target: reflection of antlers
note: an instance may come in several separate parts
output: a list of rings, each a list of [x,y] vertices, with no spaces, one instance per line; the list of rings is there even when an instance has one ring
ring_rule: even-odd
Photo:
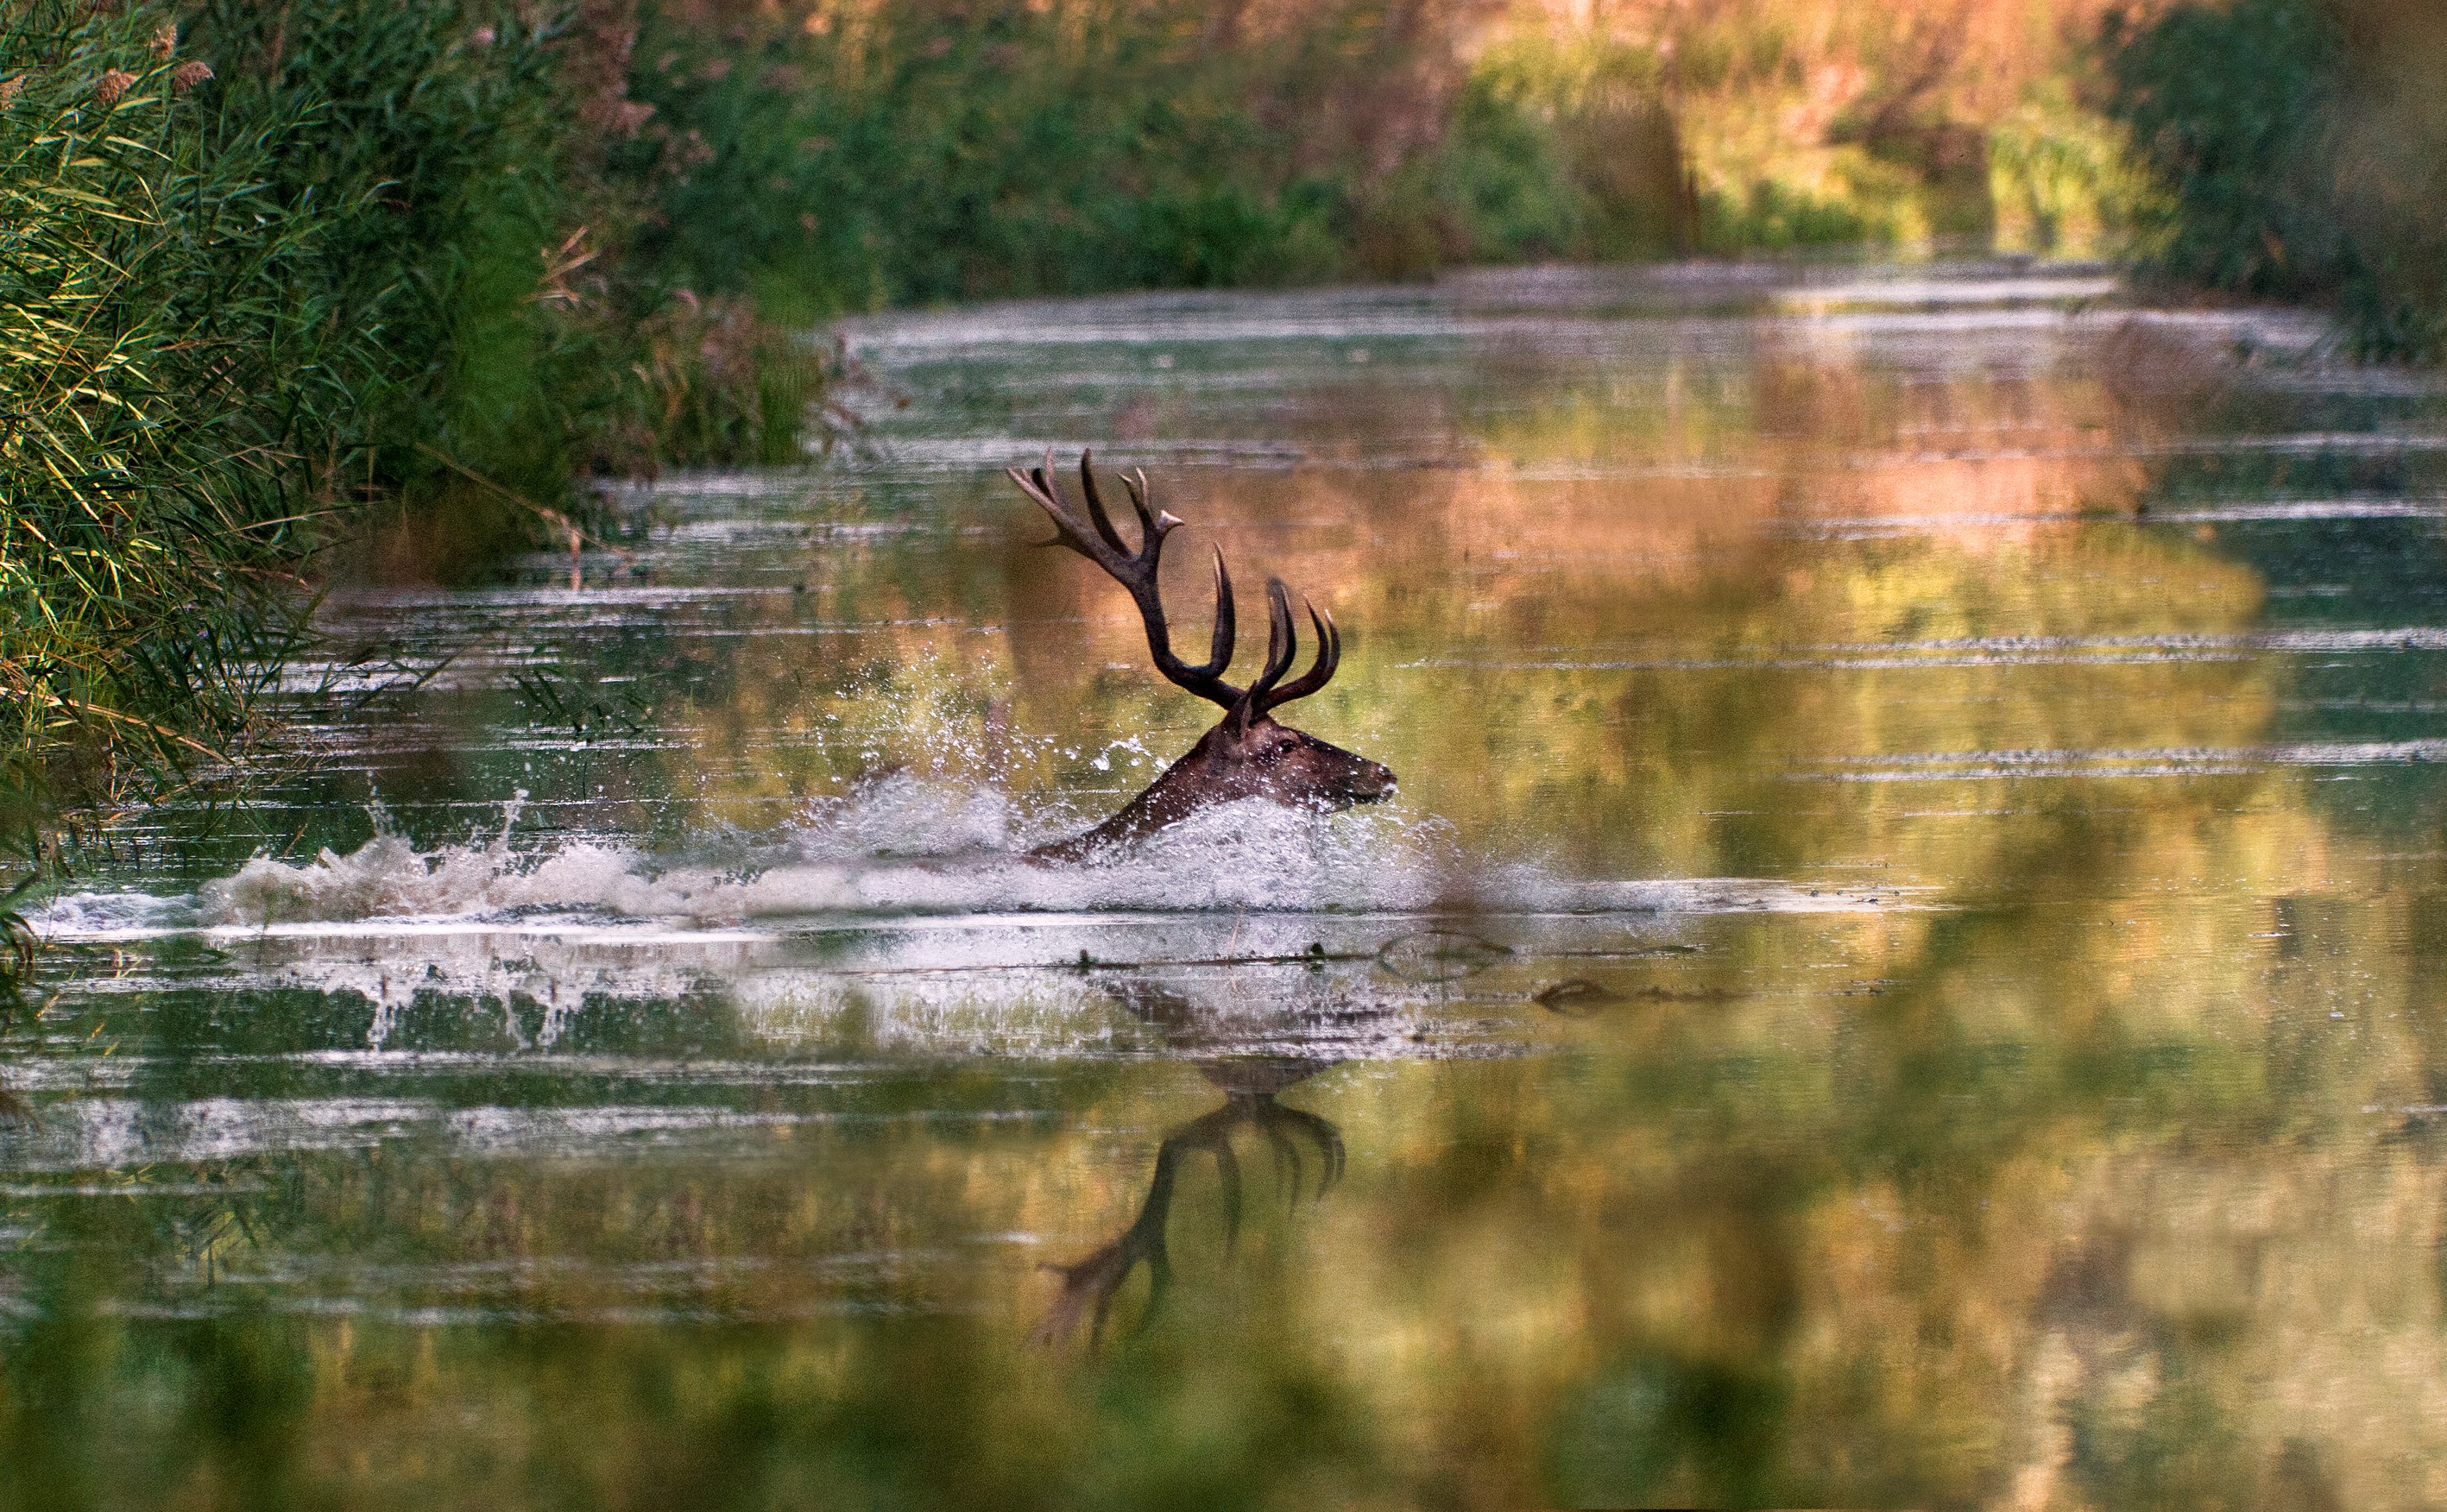
[[[1069,505],[1054,476],[1050,448],[1043,464],[1025,473],[1014,467],[1006,475],[1048,515],[1057,534],[1055,542],[1087,557],[1128,590],[1139,609],[1154,664],[1167,680],[1233,712],[1242,723],[1326,686],[1339,663],[1339,636],[1331,616],[1303,600],[1319,646],[1311,669],[1289,684],[1277,685],[1297,655],[1297,636],[1287,592],[1279,579],[1268,578],[1269,647],[1261,677],[1245,690],[1225,680],[1237,638],[1231,582],[1220,548],[1214,552],[1216,609],[1208,661],[1195,668],[1185,663],[1171,650],[1169,628],[1160,598],[1159,568],[1164,538],[1185,522],[1167,512],[1150,511],[1144,473],[1125,474],[1123,481],[1140,524],[1140,545],[1129,549],[1105,509],[1091,466],[1091,453],[1083,450],[1079,475],[1088,511],[1085,521]]]
[[[1279,1181],[1286,1181],[1291,1205],[1297,1203],[1305,1170],[1293,1133],[1303,1134],[1317,1145],[1320,1167],[1315,1197],[1320,1200],[1343,1173],[1346,1150],[1336,1125],[1317,1114],[1278,1105],[1271,1092],[1228,1092],[1225,1105],[1175,1129],[1161,1142],[1148,1192],[1135,1219],[1115,1239],[1076,1262],[1045,1266],[1061,1276],[1060,1292],[1034,1338],[1041,1346],[1056,1345],[1071,1334],[1092,1306],[1090,1347],[1098,1345],[1114,1298],[1138,1264],[1146,1263],[1151,1280],[1145,1316],[1151,1316],[1171,1276],[1165,1231],[1181,1164],[1189,1154],[1203,1150],[1214,1157],[1224,1196],[1226,1252],[1235,1245],[1240,1221],[1242,1191],[1239,1163],[1230,1143],[1233,1132],[1244,1124],[1257,1129],[1272,1150]]]

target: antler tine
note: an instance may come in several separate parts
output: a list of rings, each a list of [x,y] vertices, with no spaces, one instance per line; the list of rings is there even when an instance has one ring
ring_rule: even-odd
[[[1287,1209],[1296,1209],[1304,1174],[1304,1164],[1295,1144],[1276,1123],[1261,1117],[1256,1123],[1272,1154],[1276,1179],[1288,1189]]]
[[[1318,1114],[1274,1103],[1269,1099],[1265,1111],[1267,1122],[1264,1125],[1270,1134],[1277,1134],[1286,1127],[1306,1133],[1318,1145],[1321,1166],[1319,1182],[1315,1195],[1318,1200],[1338,1181],[1345,1168],[1346,1153],[1342,1138],[1334,1125]]]
[[[1124,486],[1129,497],[1146,537],[1159,537],[1184,522],[1167,512],[1149,510],[1148,487],[1143,469],[1134,469],[1131,473],[1123,475]]]
[[[1118,577],[1123,559],[1111,558],[1081,529],[1079,522],[1071,512],[1049,470],[1052,459],[1049,451],[1045,465],[1030,469],[1026,474],[1016,467],[1005,468],[1006,476],[1045,513],[1057,533],[1055,541],[1049,543],[1065,546],[1083,555]]]
[[[1054,469],[1053,449],[1049,446],[1041,463],[1030,470],[1037,494],[1052,504],[1067,522],[1073,519],[1061,493],[1057,474]]]
[[[1207,663],[1192,671],[1201,676],[1218,677],[1228,669],[1234,654],[1237,631],[1235,598],[1224,558],[1219,547],[1213,547],[1215,602],[1214,620],[1210,643],[1210,657]]]
[[[1269,641],[1266,660],[1259,676],[1233,709],[1241,728],[1244,729],[1271,705],[1269,693],[1297,654],[1296,632],[1289,609],[1287,591],[1280,578],[1269,577],[1267,587],[1269,613]]]
[[[1152,532],[1143,535],[1140,552],[1132,553],[1116,530],[1104,506],[1092,469],[1092,450],[1083,448],[1079,467],[1081,482],[1091,519],[1097,533],[1113,550],[1126,556],[1140,557],[1152,555],[1156,539]],[[1145,520],[1145,510],[1141,509],[1141,518]]]
[[[1299,677],[1272,690],[1264,699],[1261,709],[1261,712],[1317,692],[1329,683],[1337,670],[1341,650],[1338,630],[1329,613],[1320,611],[1303,595],[1302,602],[1318,636],[1318,650],[1311,668]]]
[[[1241,1172],[1238,1161],[1231,1148],[1227,1130],[1211,1144],[1224,1200],[1224,1248],[1227,1256],[1236,1249],[1242,1206]]]
[[[1178,686],[1229,710],[1243,703],[1242,690],[1223,679],[1232,658],[1235,635],[1234,610],[1229,577],[1217,552],[1217,607],[1209,660],[1202,666],[1186,665],[1171,650],[1169,626],[1160,598],[1160,561],[1164,538],[1184,522],[1168,513],[1148,509],[1144,475],[1125,478],[1143,532],[1135,552],[1124,541],[1103,504],[1089,454],[1082,453],[1081,479],[1089,508],[1086,521],[1069,507],[1053,474],[1053,454],[1049,448],[1044,463],[1023,475],[1017,467],[1005,470],[1016,485],[1048,515],[1057,533],[1056,542],[1089,558],[1129,592],[1140,612],[1152,660],[1159,673]]]

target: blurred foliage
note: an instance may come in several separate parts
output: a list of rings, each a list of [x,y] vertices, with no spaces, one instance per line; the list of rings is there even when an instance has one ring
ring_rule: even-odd
[[[895,303],[1126,287],[1287,281],[1415,272],[1448,256],[1427,164],[1443,110],[1457,16],[1452,6],[1394,7],[1342,0],[1267,18],[1190,1],[965,6],[920,2],[881,6],[667,6],[640,38],[637,91],[658,113],[641,140],[679,177],[656,245],[701,289],[753,293],[767,308],[815,313]]]
[[[2118,28],[2110,62],[2115,107],[2169,189],[2149,248],[2153,264],[2177,277],[2241,293],[2332,303],[2344,314],[2351,348],[2362,356],[2436,360],[2447,354],[2447,105],[2436,85],[2447,64],[2447,15],[2410,0],[2237,0],[2225,6],[2188,4]]]
[[[1686,198],[1697,206],[1698,247],[1721,254],[1802,247],[1875,247],[2096,256],[2120,252],[2147,183],[2132,172],[2121,128],[2089,100],[2099,62],[2094,43],[2104,0],[1905,0],[1872,8],[1837,0],[1621,0],[1599,7],[1523,0],[1508,9],[1503,30],[1569,51],[1641,50],[1651,56],[1657,103],[1671,117],[1685,161]]]
[[[647,25],[635,88],[658,112],[638,144],[682,181],[657,242],[692,282],[807,316],[901,303],[1121,288],[1410,276],[1459,262],[1637,257],[1813,245],[2001,246],[2078,255],[2116,250],[2147,182],[2131,172],[2119,128],[2084,104],[2096,0],[2030,6],[1917,0],[1894,15],[1814,5],[1616,6],[1586,13],[1452,0],[1390,7],[1360,0],[1309,6],[1153,0],[1058,0],[1043,5],[673,0]]]

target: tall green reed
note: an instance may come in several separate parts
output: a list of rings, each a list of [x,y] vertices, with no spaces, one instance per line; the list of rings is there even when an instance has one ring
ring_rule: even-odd
[[[634,16],[626,0],[580,0],[562,10],[465,0],[401,7],[387,0],[210,0],[180,7],[21,0],[0,10],[0,833],[20,875],[57,871],[65,813],[157,800],[222,771],[260,742],[282,669],[311,638],[310,613],[325,555],[383,514],[413,516],[421,572],[484,561],[569,524],[586,478],[698,461],[788,460],[825,384],[826,354],[778,333],[738,302],[696,297],[636,243],[669,180],[623,147],[649,112],[625,95]]]
[[[243,133],[223,131],[193,95],[211,81],[210,66],[183,53],[165,12],[112,14],[39,0],[10,9],[0,37],[7,105],[0,113],[0,684],[7,757],[24,777],[34,763],[130,751],[175,773],[224,754],[247,735],[273,668],[296,642],[304,598],[295,566],[330,503],[316,468],[345,430],[348,383],[365,365],[367,342],[311,272],[321,252],[322,222],[274,190],[275,157],[293,123],[273,118]]]

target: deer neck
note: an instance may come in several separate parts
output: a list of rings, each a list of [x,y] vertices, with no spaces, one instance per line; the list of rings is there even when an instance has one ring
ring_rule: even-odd
[[[1119,812],[1084,834],[1035,849],[1031,856],[1053,860],[1074,860],[1104,847],[1137,841],[1226,797],[1215,791],[1214,775],[1219,760],[1212,744],[1226,731],[1226,724],[1219,724],[1186,753],[1173,763]]]
[[[1061,860],[1075,860],[1102,846],[1137,841],[1203,808],[1245,798],[1265,798],[1280,802],[1297,802],[1300,794],[1282,790],[1275,775],[1250,768],[1247,754],[1253,743],[1271,732],[1280,738],[1282,728],[1262,714],[1242,728],[1230,715],[1210,728],[1189,751],[1170,765],[1149,785],[1111,818],[1084,834],[1031,853],[1041,858]]]

